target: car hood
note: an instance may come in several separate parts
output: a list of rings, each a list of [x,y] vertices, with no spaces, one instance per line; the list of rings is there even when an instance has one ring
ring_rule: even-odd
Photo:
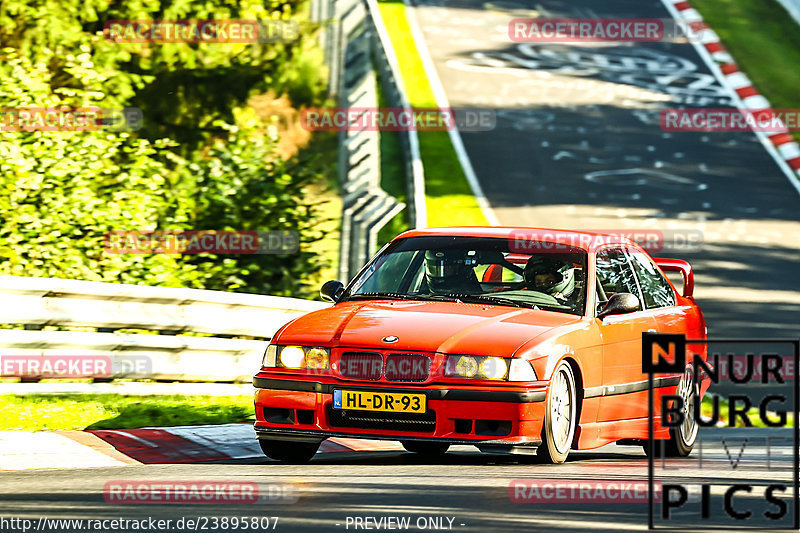
[[[565,313],[491,305],[471,304],[451,302],[383,301],[356,301],[341,303],[329,308],[305,315],[288,324],[279,333],[276,342],[283,344],[293,344],[422,351],[431,352],[510,356],[523,344],[545,333],[554,331],[558,328],[581,322],[582,317]],[[382,341],[386,337],[397,337],[398,341],[391,343]]]

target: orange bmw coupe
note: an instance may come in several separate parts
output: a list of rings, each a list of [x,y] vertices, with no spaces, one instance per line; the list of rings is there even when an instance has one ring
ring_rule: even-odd
[[[524,228],[454,227],[406,231],[390,242],[346,285],[334,280],[323,285],[321,295],[335,305],[295,319],[278,330],[265,352],[261,369],[254,378],[257,437],[266,456],[288,462],[309,461],[327,437],[399,440],[410,453],[443,454],[454,444],[470,444],[485,452],[538,453],[546,462],[563,463],[571,449],[590,449],[614,442],[648,447],[648,375],[642,371],[642,333],[679,333],[691,339],[706,339],[706,320],[692,296],[694,281],[691,265],[679,259],[654,259],[630,239],[597,233]],[[662,425],[655,412],[654,436],[671,456],[688,456],[699,432],[693,409],[705,391],[688,368],[682,373],[654,378],[655,407],[663,394],[682,396],[685,415],[680,425]],[[681,292],[676,290],[664,272],[679,272],[684,279]]]

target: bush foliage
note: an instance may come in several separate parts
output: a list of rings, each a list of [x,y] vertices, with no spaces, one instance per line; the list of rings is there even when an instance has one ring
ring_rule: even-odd
[[[260,122],[246,103],[251,96],[269,91],[290,96],[294,107],[319,104],[324,90],[319,57],[313,37],[304,33],[297,41],[284,43],[198,44],[117,43],[103,38],[103,25],[108,20],[181,19],[287,19],[302,8],[299,2],[144,0],[113,2],[106,0],[3,0],[0,13],[0,108],[33,107],[140,107],[144,126],[138,131],[0,131],[0,273],[5,274],[242,291],[299,296],[312,293],[306,282],[322,266],[319,258],[305,250],[308,243],[321,239],[315,207],[305,190],[318,179],[304,154],[287,162],[276,155],[274,129]],[[301,253],[281,255],[108,254],[104,248],[105,235],[114,230],[151,231],[156,230],[291,230],[300,232]]]

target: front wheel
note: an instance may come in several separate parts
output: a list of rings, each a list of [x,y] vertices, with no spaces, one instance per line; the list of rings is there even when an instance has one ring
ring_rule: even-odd
[[[298,464],[309,462],[314,456],[320,447],[321,442],[303,442],[276,440],[259,439],[259,443],[264,454],[268,457],[275,460],[287,463]]]
[[[536,454],[545,461],[551,463],[563,463],[567,458],[575,433],[577,421],[577,396],[574,375],[571,366],[563,360],[554,371],[547,393],[544,419],[542,431],[542,443]]]
[[[421,455],[430,456],[437,456],[444,455],[448,450],[450,445],[446,443],[419,441],[402,441],[401,443],[404,448],[409,452]]]

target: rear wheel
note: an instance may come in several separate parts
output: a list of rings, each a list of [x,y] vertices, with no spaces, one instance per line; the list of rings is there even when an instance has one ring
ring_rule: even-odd
[[[662,447],[665,457],[685,457],[690,454],[696,441],[699,430],[699,426],[695,417],[695,404],[699,399],[699,383],[695,383],[693,377],[693,371],[691,367],[687,367],[676,389],[676,393],[683,401],[683,407],[682,411],[683,423],[676,427],[669,427],[670,438],[666,441],[654,441],[656,457],[660,456]],[[645,454],[650,455],[648,444],[644,444]]]
[[[683,423],[677,427],[670,429],[670,439],[666,444],[666,455],[673,457],[685,457],[690,454],[696,441],[699,429],[698,423],[695,417],[695,404],[699,399],[700,386],[693,378],[693,372],[691,367],[687,367],[678,386],[677,393],[683,400]]]
[[[259,439],[259,443],[264,454],[268,457],[275,460],[287,463],[297,464],[309,462],[313,458],[320,446],[321,442],[305,442]]]
[[[563,360],[554,371],[547,393],[544,419],[542,431],[542,444],[536,453],[545,461],[551,463],[563,463],[567,458],[575,433],[576,426],[577,398],[574,375],[571,366]]]
[[[450,445],[446,443],[431,442],[423,441],[402,441],[401,444],[409,452],[422,455],[435,456],[444,455],[448,450]]]

